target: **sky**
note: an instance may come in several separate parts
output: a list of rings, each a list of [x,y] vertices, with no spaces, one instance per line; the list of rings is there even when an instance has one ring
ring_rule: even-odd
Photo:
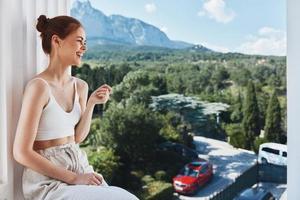
[[[194,44],[200,44],[217,51],[224,52],[239,52],[249,54],[274,55],[286,56],[286,0],[175,0],[90,0],[93,7],[100,10],[106,15],[117,14],[132,18],[136,18],[159,28],[166,33],[171,40],[178,40],[188,42]]]

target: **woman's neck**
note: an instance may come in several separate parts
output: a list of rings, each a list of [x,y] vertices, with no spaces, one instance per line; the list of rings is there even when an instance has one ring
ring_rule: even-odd
[[[44,71],[50,76],[51,76],[52,81],[57,83],[60,85],[65,85],[70,79],[69,70],[70,66],[64,65],[60,62],[56,62],[50,59],[50,62],[46,70]]]

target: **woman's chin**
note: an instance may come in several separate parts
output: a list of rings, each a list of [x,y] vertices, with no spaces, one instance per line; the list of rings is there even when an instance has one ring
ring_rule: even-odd
[[[75,65],[79,66],[81,64],[81,60],[77,59],[79,60],[74,60],[76,61],[72,64]]]

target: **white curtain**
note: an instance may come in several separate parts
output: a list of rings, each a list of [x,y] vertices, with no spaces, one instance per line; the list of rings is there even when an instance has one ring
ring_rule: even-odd
[[[21,183],[21,179],[22,167],[13,160],[12,153],[12,146],[18,119],[21,107],[21,102],[24,88],[27,81],[36,74],[42,71],[47,65],[47,58],[42,51],[40,39],[35,27],[37,17],[41,14],[51,17],[58,15],[69,15],[71,6],[71,0],[0,0],[0,199],[15,200],[22,200]]]

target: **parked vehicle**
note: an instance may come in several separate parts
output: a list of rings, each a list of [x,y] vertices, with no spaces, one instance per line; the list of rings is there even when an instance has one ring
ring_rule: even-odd
[[[169,142],[165,142],[159,145],[158,148],[159,151],[169,151],[174,152],[178,154],[183,157],[188,158],[190,160],[194,160],[199,158],[198,155],[197,151],[194,150],[182,144],[171,142],[167,141]]]
[[[275,198],[272,193],[262,188],[258,187],[253,187],[255,188],[249,188],[241,192],[238,196],[233,199],[235,200],[275,200]]]
[[[212,179],[213,175],[213,168],[212,164],[207,161],[202,159],[198,159],[198,161],[194,161],[187,164],[181,169],[178,175],[173,178],[173,186],[176,192],[183,194],[195,194],[199,188],[203,186]]]
[[[288,165],[287,164],[287,145],[275,143],[265,143],[260,145],[258,156],[258,162],[264,164],[268,164],[266,163],[272,164],[284,166]]]

